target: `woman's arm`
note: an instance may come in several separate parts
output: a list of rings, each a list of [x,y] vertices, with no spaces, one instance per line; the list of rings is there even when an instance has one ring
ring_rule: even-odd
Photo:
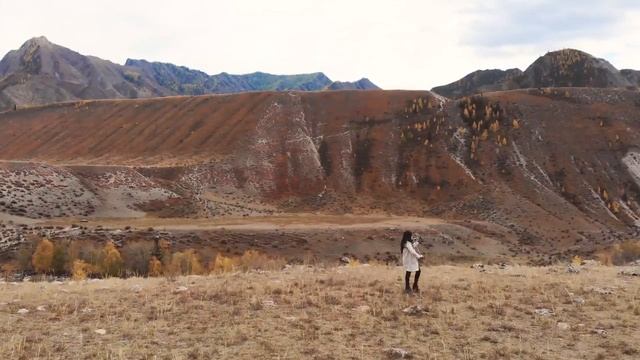
[[[406,245],[407,250],[413,255],[418,258],[422,258],[423,256],[417,252],[416,251],[413,246],[410,242],[407,242]]]

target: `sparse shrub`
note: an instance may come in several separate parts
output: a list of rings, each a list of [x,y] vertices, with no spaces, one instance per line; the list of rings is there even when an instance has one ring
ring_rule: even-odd
[[[239,259],[238,264],[239,268],[244,271],[256,269],[265,270],[273,270],[282,268],[284,265],[284,261],[278,258],[272,257],[254,250],[246,250],[243,254]]]
[[[209,272],[218,273],[230,272],[237,269],[241,271],[260,270],[272,270],[281,269],[286,263],[283,259],[276,257],[269,256],[255,250],[247,250],[239,257],[227,257],[220,253],[209,263],[208,268]]]
[[[32,237],[29,241],[23,244],[18,251],[16,255],[17,266],[18,268],[17,270],[21,272],[28,272],[33,271],[32,259],[34,251],[37,246],[38,241],[37,241]]]
[[[91,265],[96,271],[100,266],[100,264],[102,253],[101,249],[95,244],[91,242],[79,241],[75,241],[70,244],[68,252],[71,265],[77,259],[83,260],[85,262]]]
[[[39,273],[48,273],[52,271],[52,267],[54,252],[54,244],[50,240],[46,239],[42,239],[38,245],[32,257],[32,264],[35,271]]]
[[[218,253],[213,261],[209,263],[208,270],[213,273],[219,273],[230,272],[235,268],[235,263],[233,259],[225,256],[220,253]]]
[[[102,251],[100,262],[100,267],[102,275],[106,277],[121,276],[123,272],[124,263],[121,256],[119,252],[112,241],[107,242]]]
[[[575,255],[572,259],[571,263],[576,266],[584,265],[583,264],[584,262],[582,257],[578,255]]]
[[[63,274],[67,272],[68,268],[68,257],[67,246],[63,245],[64,244],[57,243],[54,248],[51,267],[53,272],[56,274]]]
[[[197,275],[205,273],[204,268],[201,264],[198,256],[192,248],[183,252],[177,252],[172,255],[170,264],[168,269],[168,273],[172,275]]]
[[[348,266],[352,267],[356,267],[361,265],[360,261],[358,259],[354,258],[348,263]]]
[[[168,268],[170,264],[171,260],[171,243],[166,240],[162,239],[155,242],[154,249],[152,255],[156,257],[163,265],[163,267]]]
[[[2,264],[0,267],[0,274],[4,277],[6,278],[15,273],[18,271],[18,266],[17,262],[13,261],[15,262],[10,262]]]
[[[610,248],[602,251],[598,254],[598,258],[602,264],[609,265],[623,265],[640,259],[640,241],[636,240],[626,240],[626,241],[616,244]]]
[[[152,254],[154,250],[154,244],[143,241],[137,241],[126,244],[121,251],[123,257],[125,269],[130,272],[136,275],[143,276],[147,275],[149,268],[149,264],[153,255]]]
[[[616,245],[616,255],[614,259],[615,263],[620,264],[624,264],[640,259],[640,241],[627,240],[620,244]]]
[[[239,260],[239,266],[244,272],[253,268],[260,268],[263,263],[268,260],[265,256],[254,250],[247,250],[242,255]]]
[[[94,272],[94,268],[89,264],[82,260],[77,259],[73,261],[71,268],[71,275],[74,280],[83,280],[87,278],[90,274]]]
[[[148,264],[148,271],[147,269],[148,276],[156,277],[161,275],[162,273],[162,264],[160,260],[156,257],[152,256]]]

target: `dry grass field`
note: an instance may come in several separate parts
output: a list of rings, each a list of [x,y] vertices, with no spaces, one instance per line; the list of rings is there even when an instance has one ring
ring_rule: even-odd
[[[352,265],[341,267],[313,267],[300,265],[273,272],[228,273],[218,275],[169,278],[139,278],[39,283],[0,283],[0,359],[371,359],[400,358],[400,351],[394,352],[393,348],[405,349],[413,359],[636,359],[640,357],[640,278],[619,275],[620,268],[599,266],[585,267],[577,274],[567,272],[565,267],[511,267],[487,266],[483,269],[458,266],[435,266],[423,268],[422,295],[408,296],[402,294],[401,268],[376,265]]]

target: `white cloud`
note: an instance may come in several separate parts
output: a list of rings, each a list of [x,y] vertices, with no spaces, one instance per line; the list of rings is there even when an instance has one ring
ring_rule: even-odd
[[[106,2],[26,0],[16,1],[0,0],[0,52],[4,53],[17,47],[30,37],[44,35],[54,42],[84,53],[123,63],[127,57],[169,62],[213,73],[223,72],[240,73],[263,71],[274,73],[296,73],[322,71],[335,80],[353,80],[365,76],[384,88],[426,89],[452,81],[476,69],[493,68],[525,67],[543,53],[561,47],[577,47],[601,57],[607,57],[618,67],[640,67],[637,15],[635,3],[627,1],[594,2],[603,14],[589,14],[574,19],[570,7],[577,4],[574,0],[554,5],[560,20],[543,22],[544,16],[522,16],[525,5],[537,2],[489,1],[350,0],[196,1],[110,1]],[[539,30],[542,23],[546,36],[532,38],[530,29]],[[513,26],[523,28],[505,35]],[[581,1],[585,9],[593,1]],[[487,26],[504,23],[510,26]],[[493,7],[501,11],[486,12]]]

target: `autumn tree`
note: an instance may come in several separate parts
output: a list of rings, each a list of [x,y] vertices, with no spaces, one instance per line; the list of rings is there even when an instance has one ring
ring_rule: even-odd
[[[196,252],[192,249],[189,249],[183,252],[177,252],[173,254],[170,264],[169,268],[170,272],[174,275],[193,275],[202,274],[205,272],[203,267]]]
[[[155,256],[152,256],[150,260],[149,259],[148,270],[148,276],[156,277],[161,275],[162,273],[162,264],[160,260]]]
[[[88,276],[93,270],[91,265],[82,260],[77,259],[75,260],[74,260],[71,268],[72,278],[75,280],[83,280],[87,278]]]
[[[50,240],[46,239],[42,239],[38,244],[34,253],[32,257],[32,264],[35,271],[41,273],[47,273],[52,270],[52,266],[54,254],[54,244]]]
[[[218,253],[213,261],[210,262],[208,267],[210,272],[220,273],[229,272],[233,270],[236,264],[236,260],[235,262],[233,258],[227,257],[220,253]]]
[[[67,264],[69,259],[68,252],[68,247],[58,243],[54,248],[51,266],[52,271],[56,274],[64,274],[68,269]]]
[[[118,276],[122,275],[122,272],[124,263],[120,254],[120,253],[113,242],[109,240],[105,245],[102,251],[100,265],[103,276],[109,277],[112,276]]]

